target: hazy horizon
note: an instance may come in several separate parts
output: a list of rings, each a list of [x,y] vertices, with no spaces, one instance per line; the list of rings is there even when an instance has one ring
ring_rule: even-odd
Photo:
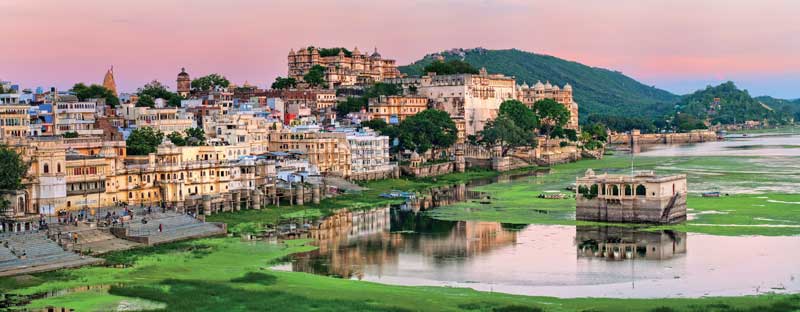
[[[0,78],[31,88],[55,86],[64,90],[76,82],[100,83],[106,70],[114,65],[119,90],[130,92],[155,78],[174,89],[175,77],[183,66],[194,77],[215,72],[225,75],[235,84],[249,83],[266,87],[278,76],[286,76],[286,56],[289,50],[309,45],[328,47],[338,46],[370,52],[376,46],[383,56],[397,60],[399,65],[406,65],[427,54],[453,48],[515,49],[554,56],[591,66],[617,70],[641,82],[678,94],[685,94],[709,85],[731,80],[754,96],[763,95],[792,99],[800,97],[800,40],[792,40],[800,30],[800,23],[792,23],[794,12],[800,11],[800,2],[786,0],[748,1],[654,1],[645,3],[629,0],[580,3],[554,3],[542,1],[411,1],[389,2],[281,0],[263,2],[252,0],[213,1],[147,0],[132,2],[29,0],[11,0],[0,3],[0,10],[6,14],[0,25],[13,31],[5,33],[6,49],[0,63]]]

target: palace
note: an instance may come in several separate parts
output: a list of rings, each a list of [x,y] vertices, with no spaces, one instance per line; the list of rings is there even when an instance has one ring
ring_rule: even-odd
[[[517,99],[531,108],[536,101],[547,99],[552,99],[561,104],[570,112],[570,119],[564,127],[565,129],[579,130],[578,109],[578,105],[573,98],[573,90],[571,84],[565,84],[562,90],[556,85],[552,85],[549,81],[543,84],[539,81],[531,87],[526,84],[517,86]]]
[[[416,114],[428,108],[428,98],[421,96],[379,96],[381,97],[369,99],[368,112],[374,119],[382,119],[388,124],[398,124],[407,118]]]
[[[610,222],[653,223],[674,223],[686,221],[686,207],[687,185],[685,175],[658,176],[651,171],[639,172],[633,175],[597,175],[589,168],[584,176],[576,179],[576,219],[580,220]]]
[[[401,75],[396,65],[395,60],[385,59],[376,50],[370,55],[362,54],[356,46],[351,52],[343,48],[323,49],[313,47],[301,48],[296,52],[292,49],[288,55],[288,77],[296,79],[299,83],[303,81],[303,77],[314,65],[319,65],[325,68],[325,80],[331,87],[360,85],[383,81],[388,78],[400,77]]]
[[[478,74],[437,75],[433,72],[418,78],[400,78],[387,80],[387,82],[400,85],[408,92],[415,90],[418,95],[428,98],[432,103],[433,108],[443,110],[449,113],[452,118],[458,120],[463,120],[466,135],[474,135],[483,129],[486,122],[494,119],[497,115],[501,103],[506,100],[516,99],[516,86],[514,78],[498,74],[488,74],[484,67]]]

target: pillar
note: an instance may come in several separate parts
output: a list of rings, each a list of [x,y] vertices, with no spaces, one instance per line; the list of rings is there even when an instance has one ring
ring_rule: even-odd
[[[320,202],[320,188],[318,184],[314,184],[312,187],[312,200],[313,204],[318,205]]]
[[[296,201],[297,205],[304,205],[304,187],[302,184],[298,184],[296,187],[297,196]]]

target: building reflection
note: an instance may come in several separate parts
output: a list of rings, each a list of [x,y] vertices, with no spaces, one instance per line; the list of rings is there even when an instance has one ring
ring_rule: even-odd
[[[401,254],[422,256],[423,261],[431,261],[434,265],[466,260],[470,257],[499,247],[511,245],[516,242],[516,231],[507,229],[499,223],[490,222],[462,221],[457,222],[437,220],[426,216],[418,211],[462,201],[480,194],[468,191],[465,184],[444,188],[432,189],[430,195],[411,200],[405,204],[363,211],[355,211],[343,210],[315,225],[309,232],[309,238],[314,239],[318,249],[313,251],[296,255],[292,264],[292,270],[345,278],[363,278],[366,270],[373,274],[381,274],[390,268],[395,268],[399,263],[398,259]]]
[[[687,233],[668,230],[654,231],[644,231],[626,227],[602,226],[576,226],[577,258],[598,258],[612,261],[617,260],[635,259],[656,260],[665,260],[687,253]]]

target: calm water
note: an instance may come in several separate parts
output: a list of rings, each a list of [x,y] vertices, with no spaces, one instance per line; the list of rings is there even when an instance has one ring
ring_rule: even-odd
[[[419,285],[467,287],[479,290],[529,295],[568,297],[627,297],[636,298],[752,295],[766,292],[793,293],[800,292],[800,236],[784,237],[729,237],[666,231],[655,232],[600,226],[509,225],[491,222],[455,222],[427,218],[422,211],[465,200],[476,200],[483,195],[469,190],[471,186],[493,182],[480,180],[474,184],[435,189],[429,196],[403,205],[363,212],[343,212],[326,219],[311,234],[320,249],[311,252],[295,255],[292,261],[275,267],[281,270],[296,271],[397,285]],[[654,156],[723,155],[739,155],[755,150],[761,155],[800,156],[800,149],[784,146],[800,144],[800,136],[774,137],[766,136],[743,138],[725,142],[648,147],[641,154]]]
[[[547,226],[543,225],[513,226],[490,222],[454,222],[433,220],[404,207],[389,207],[368,212],[344,212],[331,218],[323,227],[312,234],[317,240],[319,250],[297,255],[291,262],[275,267],[281,269],[398,285],[422,285],[468,287],[480,290],[519,294],[567,297],[687,297],[744,295],[768,292],[800,292],[800,237],[726,237],[684,233],[671,231],[649,232],[603,226]]]
[[[683,144],[664,144],[642,145],[638,151],[640,156],[800,156],[800,134],[796,135],[791,134],[789,135],[751,135],[746,137],[738,136],[733,136],[723,141]]]

